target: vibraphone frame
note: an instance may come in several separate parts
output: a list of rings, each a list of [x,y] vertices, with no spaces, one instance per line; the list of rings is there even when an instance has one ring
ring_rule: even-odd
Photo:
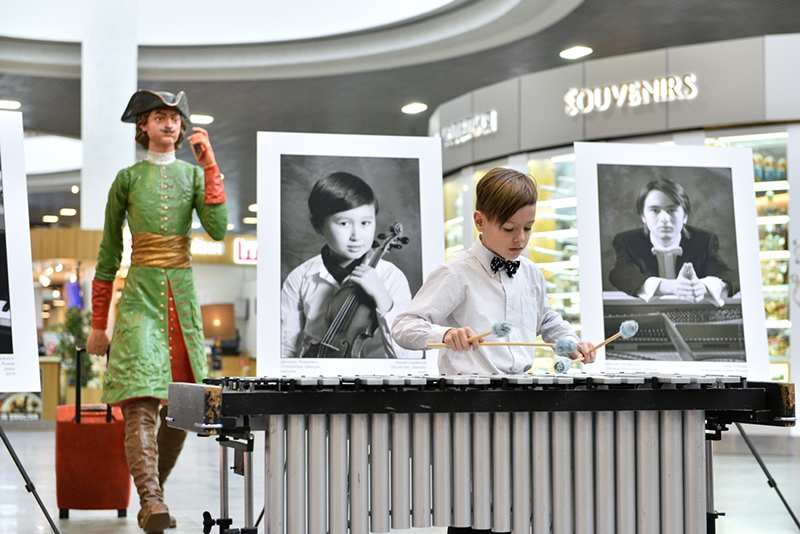
[[[429,414],[508,414],[508,418],[525,412],[544,413],[584,413],[645,412],[689,413],[706,421],[705,470],[711,475],[711,440],[719,439],[728,424],[740,422],[780,426],[793,426],[795,419],[793,383],[751,382],[739,377],[656,375],[627,375],[543,375],[493,376],[286,378],[226,378],[207,381],[203,384],[171,384],[170,389],[170,425],[208,435],[217,435],[221,446],[220,505],[220,533],[229,532],[227,492],[228,447],[237,450],[235,471],[245,476],[245,527],[235,531],[243,534],[256,532],[253,520],[252,461],[253,440],[251,431],[276,431],[270,425],[281,424],[283,415],[311,415]],[[708,517],[709,532],[713,532],[713,488],[707,475],[708,486],[695,492],[709,504],[703,507]],[[365,502],[349,503],[359,516],[366,514]],[[641,419],[658,429],[658,413]],[[479,425],[483,425],[488,440],[489,420],[476,416]],[[353,532],[368,531],[366,524],[349,525]],[[305,524],[287,526],[288,531],[305,531]],[[306,492],[306,486],[287,488],[287,492]],[[268,436],[266,450],[268,471],[270,449]],[[443,431],[434,418],[434,431]],[[563,422],[563,416],[554,415],[554,421]],[[417,523],[415,515],[414,526],[426,526],[425,522]],[[703,435],[691,439],[703,442]],[[268,481],[266,502],[270,502]],[[347,456],[340,467],[346,469]],[[309,483],[308,493],[315,491]],[[401,523],[397,528],[411,527]],[[453,416],[454,426],[459,416]],[[431,497],[423,495],[422,502]]]

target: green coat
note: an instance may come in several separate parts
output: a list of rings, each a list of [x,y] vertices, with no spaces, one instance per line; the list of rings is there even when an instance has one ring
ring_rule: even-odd
[[[181,325],[181,329],[196,380],[200,382],[208,374],[200,309],[195,289],[192,269],[174,269],[131,265],[117,310],[113,337],[111,341],[108,366],[104,379],[102,402],[114,403],[137,397],[151,397],[167,399],[171,374],[168,315],[168,285],[171,286]],[[227,204],[205,204],[204,170],[200,167],[178,160],[169,165],[158,165],[143,161],[120,171],[111,187],[106,208],[104,233],[100,248],[95,278],[102,281],[113,281],[119,268],[123,249],[123,227],[126,217],[132,235],[142,232],[171,236],[191,236],[192,210],[197,212],[202,225],[214,240],[224,239],[228,222]]]

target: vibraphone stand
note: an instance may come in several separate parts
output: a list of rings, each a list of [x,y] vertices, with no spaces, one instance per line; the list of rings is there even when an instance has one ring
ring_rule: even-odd
[[[253,521],[253,488],[252,455],[254,447],[254,435],[248,432],[239,436],[221,435],[217,440],[220,445],[220,518],[214,519],[209,511],[205,511],[203,515],[204,534],[209,534],[215,526],[219,526],[219,534],[257,534],[257,525]],[[245,491],[245,526],[241,528],[231,528],[233,521],[229,516],[228,483],[228,476],[229,466],[227,449],[234,449],[234,464],[232,468],[233,473],[244,477]]]

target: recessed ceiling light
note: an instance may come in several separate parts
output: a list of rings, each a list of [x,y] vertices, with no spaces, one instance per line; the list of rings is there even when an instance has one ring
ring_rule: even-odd
[[[19,101],[7,100],[0,100],[0,109],[13,110],[19,109],[21,107],[21,103]]]
[[[406,114],[417,114],[422,112],[427,109],[427,105],[423,103],[418,102],[414,102],[406,105],[401,108],[401,111]]]
[[[193,221],[191,225],[191,226],[193,229],[197,229],[201,227],[201,223],[198,221]]]
[[[258,212],[258,204],[255,204],[255,203],[248,206],[248,210],[252,212]]]
[[[77,185],[73,185],[71,188],[71,192],[74,194],[76,194],[80,191],[80,187]]]
[[[209,115],[195,114],[190,114],[190,121],[194,124],[210,124],[214,121],[214,117]]]
[[[77,214],[77,210],[73,208],[61,208],[60,212],[58,213],[62,216],[74,216]]]
[[[258,219],[256,218],[258,217],[244,217],[243,219],[243,223],[248,224],[257,224]]]
[[[574,47],[564,50],[559,53],[560,57],[566,59],[577,59],[589,55],[594,51],[591,48],[583,46],[574,46]]]
[[[44,215],[41,220],[45,223],[55,223],[59,220],[58,216],[54,215]]]
[[[233,230],[235,227],[233,223],[229,223],[227,226],[227,230]]]

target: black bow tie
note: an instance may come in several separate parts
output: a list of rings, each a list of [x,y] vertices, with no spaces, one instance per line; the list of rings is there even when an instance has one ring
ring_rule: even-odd
[[[491,268],[494,274],[501,268],[505,268],[506,271],[509,277],[513,277],[519,268],[520,262],[519,260],[509,260],[495,256],[491,262]]]

